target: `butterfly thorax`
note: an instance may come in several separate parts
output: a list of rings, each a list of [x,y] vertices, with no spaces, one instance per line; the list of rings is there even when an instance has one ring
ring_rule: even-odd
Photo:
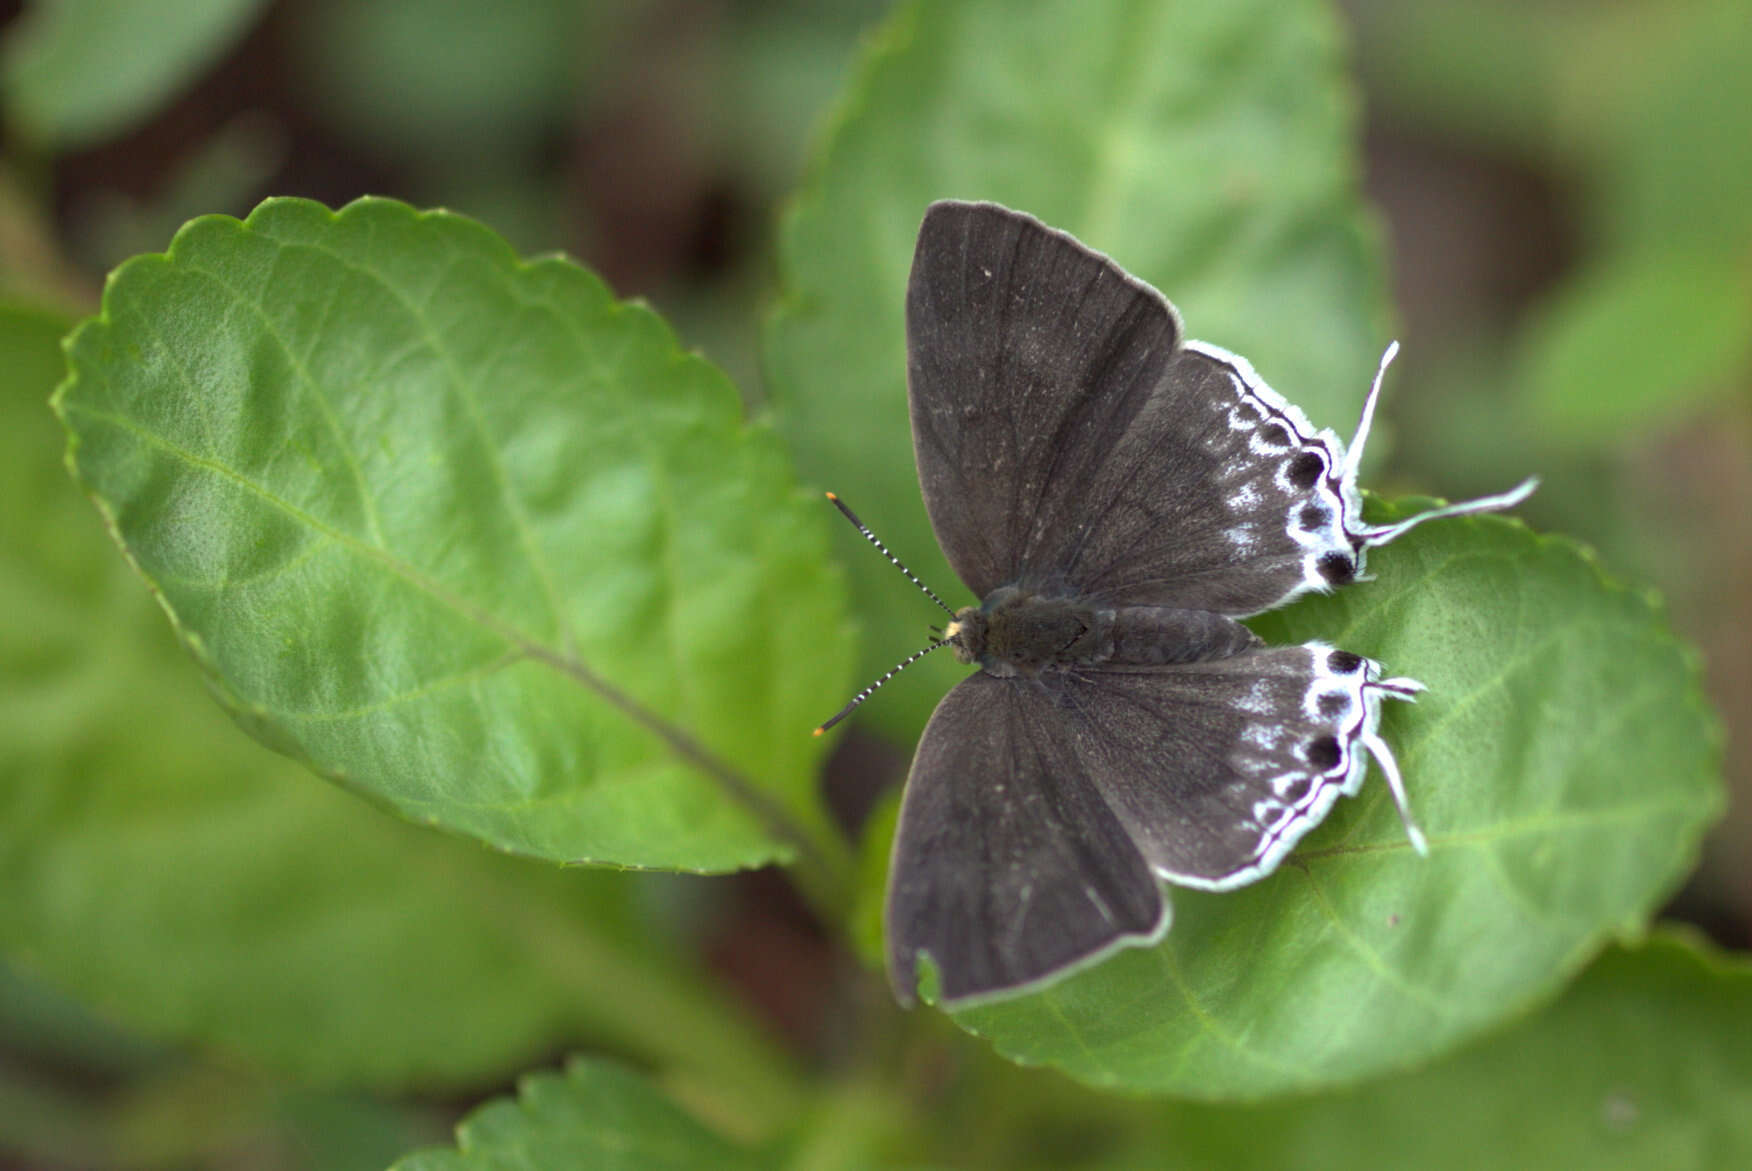
[[[979,665],[988,673],[998,677],[1035,676],[1046,670],[1097,667],[1122,668],[1226,659],[1260,643],[1246,627],[1223,615],[1207,611],[1160,606],[1104,606],[1076,596],[1050,595],[1011,585],[994,590],[980,606],[960,609],[943,635],[960,662]]]

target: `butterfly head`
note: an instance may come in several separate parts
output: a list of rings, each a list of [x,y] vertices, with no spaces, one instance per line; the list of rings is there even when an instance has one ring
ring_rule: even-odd
[[[959,662],[969,665],[979,662],[986,650],[988,619],[981,607],[967,606],[956,612],[954,617],[944,630],[941,642],[948,644]]]

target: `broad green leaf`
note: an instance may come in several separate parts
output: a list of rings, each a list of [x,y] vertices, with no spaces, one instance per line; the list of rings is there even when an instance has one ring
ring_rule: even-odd
[[[1540,427],[1587,439],[1629,438],[1635,428],[1676,418],[1736,388],[1752,363],[1752,338],[1745,323],[1752,318],[1752,284],[1738,255],[1653,252],[1615,262],[1570,283],[1528,333],[1524,358],[1528,394]]]
[[[33,142],[64,151],[111,137],[147,116],[191,84],[196,74],[246,31],[264,5],[262,0],[37,0],[8,35],[0,67],[9,124]]]
[[[880,33],[827,131],[808,182],[782,226],[780,249],[784,293],[765,336],[771,391],[805,477],[844,496],[896,553],[955,606],[966,601],[935,545],[916,484],[906,403],[903,298],[917,227],[928,203],[939,198],[988,199],[1016,207],[1072,233],[1164,291],[1183,313],[1190,334],[1241,353],[1316,421],[1348,431],[1386,337],[1377,245],[1357,199],[1354,110],[1332,12],[1318,2],[1172,3],[958,1],[901,5]],[[939,614],[842,525],[840,548],[857,584],[858,615],[869,624],[863,673],[871,678],[920,645]],[[864,714],[893,733],[911,737],[955,676],[953,664],[927,659],[888,687]]]
[[[504,849],[550,859],[714,872],[835,849],[815,791],[821,697],[844,692],[848,644],[819,508],[797,494],[775,435],[742,420],[735,389],[705,361],[684,354],[649,310],[615,301],[595,277],[560,257],[521,263],[497,237],[464,218],[365,199],[337,213],[303,200],[267,201],[244,222],[216,216],[191,222],[165,255],[136,258],[110,280],[102,313],[69,343],[72,374],[55,401],[72,434],[69,460],[224,702],[256,736],[408,817],[473,835]]]
[[[847,942],[868,968],[879,974],[885,970],[885,927],[884,916],[887,880],[894,836],[898,823],[903,786],[892,786],[874,803],[864,823],[857,862],[855,890],[851,914],[846,925]]]
[[[1261,1097],[1352,1083],[1440,1055],[1549,997],[1610,939],[1632,936],[1695,862],[1700,835],[1721,810],[1716,726],[1701,694],[1696,656],[1675,640],[1648,599],[1609,583],[1579,548],[1495,517],[1433,523],[1370,555],[1371,580],[1257,620],[1254,626],[1272,644],[1319,639],[1368,656],[1429,686],[1417,704],[1393,704],[1382,722],[1432,850],[1427,860],[1412,852],[1376,768],[1358,798],[1341,802],[1272,877],[1226,895],[1174,890],[1175,923],[1161,946],[1129,951],[1028,998],[960,1011],[955,1019],[1019,1062],[1050,1064],[1094,1085],[1218,1100]]]
[[[1433,1171],[1477,1167],[1481,1138],[1498,1159],[1523,1166],[1649,1169],[1744,1166],[1752,1162],[1752,1048],[1743,1043],[1747,1021],[1752,1019],[1752,971],[1741,956],[1728,964],[1672,939],[1658,939],[1635,951],[1610,950],[1550,1009],[1422,1074],[1388,1080],[1341,1097],[1265,1110],[1211,1112],[1197,1118],[1207,1151],[1245,1150],[1253,1167],[1415,1166]]]
[[[1752,1005],[1752,971],[1743,957],[1726,961],[1670,935],[1632,950],[1610,949],[1553,1005],[1439,1064],[1350,1090],[1283,1104],[1242,1106],[1101,1099],[1029,1073],[954,1088],[920,1108],[929,1117],[913,1139],[935,1149],[941,1166],[1100,1171],[1223,1167],[1236,1171],[1366,1167],[1473,1168],[1484,1165],[1649,1169],[1742,1166],[1752,1157],[1752,1050],[1740,1040]],[[561,1073],[526,1078],[518,1101],[495,1101],[461,1124],[457,1149],[422,1152],[397,1163],[397,1171],[480,1171],[815,1166],[730,1144],[676,1107],[658,1088],[609,1063],[577,1061]],[[849,1157],[843,1141],[827,1166],[926,1166],[918,1157],[889,1164]],[[963,1125],[943,1126],[945,1112]]]
[[[1752,1019],[1752,970],[1743,954],[1727,961],[1669,935],[1632,950],[1610,949],[1554,1005],[1434,1067],[1349,1091],[1281,1105],[1246,1107],[1157,1103],[1149,1128],[1133,1135],[1111,1157],[1090,1163],[1093,1168],[1227,1168],[1233,1171],[1379,1167],[1466,1171],[1480,1166],[1586,1168],[1592,1171],[1668,1171],[1673,1168],[1725,1168],[1752,1165],[1752,1047],[1745,1044],[1747,1022]]]
[[[637,1074],[607,1062],[575,1060],[561,1073],[533,1074],[522,1081],[517,1101],[498,1100],[473,1113],[458,1127],[457,1149],[420,1152],[398,1162],[394,1171],[647,1171],[733,1171],[784,1166],[777,1158],[761,1158],[712,1132]]]
[[[563,1044],[597,1043],[746,1092],[743,1108],[771,1119],[787,1106],[790,1074],[758,1029],[701,983],[653,927],[651,877],[554,867],[506,857],[459,838],[409,826],[333,789],[239,733],[212,702],[135,575],[122,563],[61,466],[62,437],[45,400],[64,367],[58,344],[64,321],[0,310],[0,575],[0,890],[0,949],[27,968],[144,1035],[239,1055],[307,1080],[426,1087],[479,1085]]]

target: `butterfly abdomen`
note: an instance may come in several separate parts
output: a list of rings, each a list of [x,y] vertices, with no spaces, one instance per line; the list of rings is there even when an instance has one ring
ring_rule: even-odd
[[[1229,617],[1209,611],[1158,606],[1130,606],[1111,609],[1111,651],[1106,665],[1117,667],[1189,663],[1228,658],[1259,645],[1261,640],[1246,627]]]

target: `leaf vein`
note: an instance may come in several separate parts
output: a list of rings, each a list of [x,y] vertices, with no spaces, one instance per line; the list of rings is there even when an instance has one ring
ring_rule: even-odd
[[[298,381],[310,394],[325,425],[333,437],[352,480],[364,513],[367,530],[373,543],[382,546],[385,541],[374,496],[371,492],[361,464],[324,388],[312,373],[303,355],[298,354],[256,297],[250,296],[210,269],[189,267],[186,271],[204,278],[230,298],[235,306],[253,318],[267,337],[273,342],[292,369]],[[191,381],[185,388],[192,399],[205,403],[206,398]],[[331,291],[329,303],[333,304],[335,294]],[[286,246],[280,245],[282,255]]]
[[[1274,1059],[1242,1042],[1239,1038],[1219,1025],[1216,1019],[1195,996],[1183,977],[1172,953],[1172,946],[1154,948],[1158,962],[1204,1033],[1240,1057],[1275,1073],[1296,1076],[1302,1073],[1300,1067]]]
[[[1376,948],[1366,944],[1362,938],[1341,916],[1331,901],[1324,887],[1308,867],[1297,867],[1328,922],[1357,959],[1384,983],[1438,1016],[1451,1020],[1459,1015],[1433,991],[1412,981],[1389,966]]]
[[[67,412],[110,423],[171,455],[230,482],[269,505],[383,567],[465,619],[494,633],[514,649],[567,675],[663,742],[673,753],[717,782],[732,798],[756,816],[770,832],[819,864],[819,851],[811,835],[795,821],[790,812],[741,773],[671,722],[610,683],[577,657],[555,651],[489,611],[451,593],[406,562],[318,519],[224,464],[188,450],[140,425],[131,417],[70,403]]]

